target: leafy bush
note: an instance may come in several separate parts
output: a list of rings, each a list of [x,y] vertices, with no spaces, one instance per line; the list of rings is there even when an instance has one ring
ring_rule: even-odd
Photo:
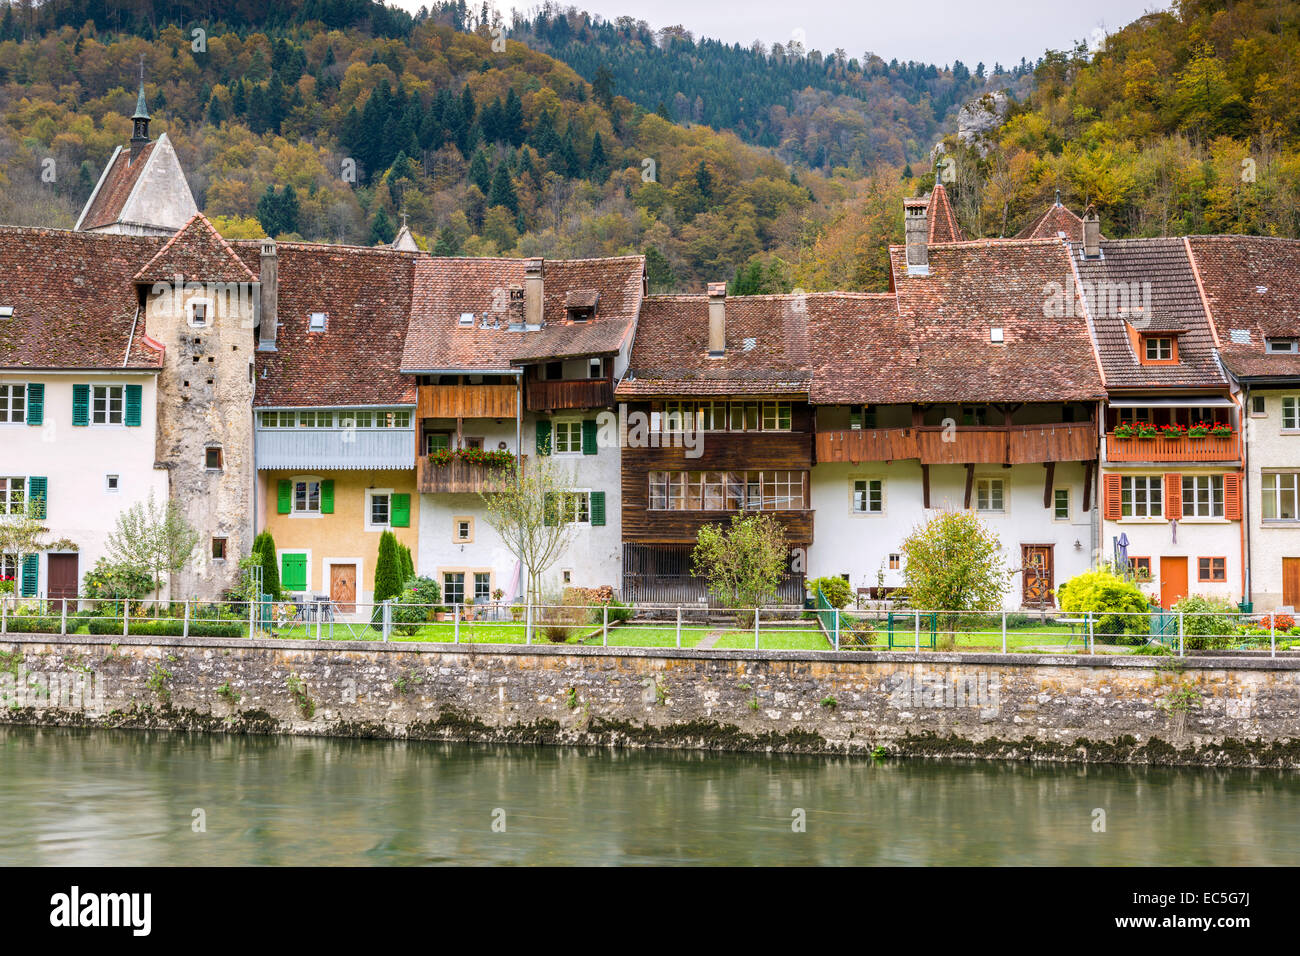
[[[129,634],[133,636],[181,636],[184,632],[184,622],[179,620],[166,620],[132,619],[129,623]],[[189,637],[243,637],[245,633],[245,625],[241,623],[222,623],[191,620],[189,627]],[[86,621],[91,634],[122,634],[123,624],[122,619],[94,618]]]
[[[1147,643],[1138,647],[1132,654],[1141,656],[1167,656],[1173,654],[1173,650],[1168,646],[1158,643]]]
[[[809,582],[809,589],[815,594],[819,591],[831,606],[838,609],[842,609],[850,603],[853,597],[853,593],[849,583],[840,577],[832,576],[828,577],[821,577]]]
[[[632,603],[625,603],[615,599],[611,599],[608,603],[608,619],[610,623],[624,623],[631,619],[634,613],[634,607]]]
[[[1221,649],[1229,645],[1229,635],[1236,633],[1236,627],[1231,613],[1237,608],[1226,600],[1193,595],[1184,598],[1172,606],[1172,610],[1183,613],[1184,646],[1189,649]]]
[[[1114,639],[1120,643],[1134,644],[1142,643],[1149,631],[1147,599],[1135,584],[1116,575],[1108,567],[1080,573],[1057,588],[1057,601],[1062,611],[1073,613],[1089,612],[1101,616],[1094,621],[1094,634]]]
[[[271,596],[274,601],[282,598],[282,593],[277,554],[275,543],[271,532],[267,530],[262,532],[255,538],[252,549],[253,554],[257,555],[257,563],[260,563],[262,570],[262,592]]]
[[[428,577],[413,577],[392,608],[392,618],[395,628],[401,633],[408,636],[413,635],[420,626],[428,622],[441,607],[441,590],[437,581]]]
[[[1259,626],[1267,630],[1271,629],[1274,624],[1278,632],[1287,632],[1293,630],[1296,626],[1295,618],[1291,614],[1275,612],[1264,616]]]
[[[131,564],[111,562],[107,557],[100,557],[94,567],[83,576],[83,589],[85,597],[94,599],[137,600],[153,591],[154,584],[148,569]]]
[[[62,619],[59,613],[45,615],[29,614],[16,615],[8,618],[7,628],[10,633],[30,633],[53,634],[59,633]],[[88,616],[81,614],[74,616],[70,614],[67,620],[68,633],[73,633],[88,623]]]
[[[912,531],[901,547],[905,560],[904,576],[912,606],[921,610],[954,612],[999,610],[1008,578],[999,537],[971,511],[943,511]]]

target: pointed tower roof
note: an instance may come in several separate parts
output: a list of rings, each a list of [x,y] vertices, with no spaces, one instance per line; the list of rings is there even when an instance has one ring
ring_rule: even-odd
[[[1082,219],[1061,203],[1059,188],[1056,192],[1055,202],[1049,206],[1015,235],[1014,239],[1034,239],[1057,238],[1063,233],[1067,239],[1073,242],[1083,242],[1083,228]]]
[[[140,82],[136,107],[135,112],[131,118],[134,120],[139,119],[149,120],[151,118],[148,112],[143,77]]]
[[[217,231],[207,218],[197,212],[133,277],[135,282],[172,281],[178,276],[186,280],[237,283],[257,282],[258,278]]]
[[[958,224],[942,182],[937,181],[927,203],[927,214],[929,234],[928,239],[929,244],[959,242],[966,239]]]

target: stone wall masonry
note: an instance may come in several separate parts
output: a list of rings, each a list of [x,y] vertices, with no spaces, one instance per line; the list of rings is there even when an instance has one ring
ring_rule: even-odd
[[[1041,760],[1300,768],[1300,658],[1196,657],[1170,665],[1168,658],[1141,657],[857,652],[706,651],[585,647],[432,645],[181,638],[101,638],[11,634],[0,639],[0,723],[495,742]]]

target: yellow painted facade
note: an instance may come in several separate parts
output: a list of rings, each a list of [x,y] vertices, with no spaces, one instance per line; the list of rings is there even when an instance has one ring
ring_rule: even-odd
[[[419,522],[419,494],[416,489],[416,472],[386,470],[368,471],[328,471],[310,472],[264,471],[259,473],[261,505],[259,525],[273,535],[277,551],[277,564],[283,568],[283,554],[306,554],[307,592],[329,595],[332,566],[356,564],[356,602],[365,603],[371,600],[379,540],[385,526],[372,524],[370,520],[372,501],[374,494],[405,494],[410,496],[410,514],[408,527],[390,527],[399,540],[416,554]],[[291,499],[289,514],[279,513],[279,484],[282,479],[291,482],[291,489],[299,481],[333,481],[334,509],[332,514],[320,513],[319,509],[296,510]]]

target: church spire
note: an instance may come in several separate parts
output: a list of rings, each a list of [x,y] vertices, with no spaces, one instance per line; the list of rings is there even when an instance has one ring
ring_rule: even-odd
[[[145,94],[144,81],[144,57],[141,55],[140,68],[139,90],[135,112],[132,117],[133,123],[133,135],[130,143],[131,147],[131,162],[135,161],[140,153],[149,142],[149,125],[151,117],[148,112]]]

